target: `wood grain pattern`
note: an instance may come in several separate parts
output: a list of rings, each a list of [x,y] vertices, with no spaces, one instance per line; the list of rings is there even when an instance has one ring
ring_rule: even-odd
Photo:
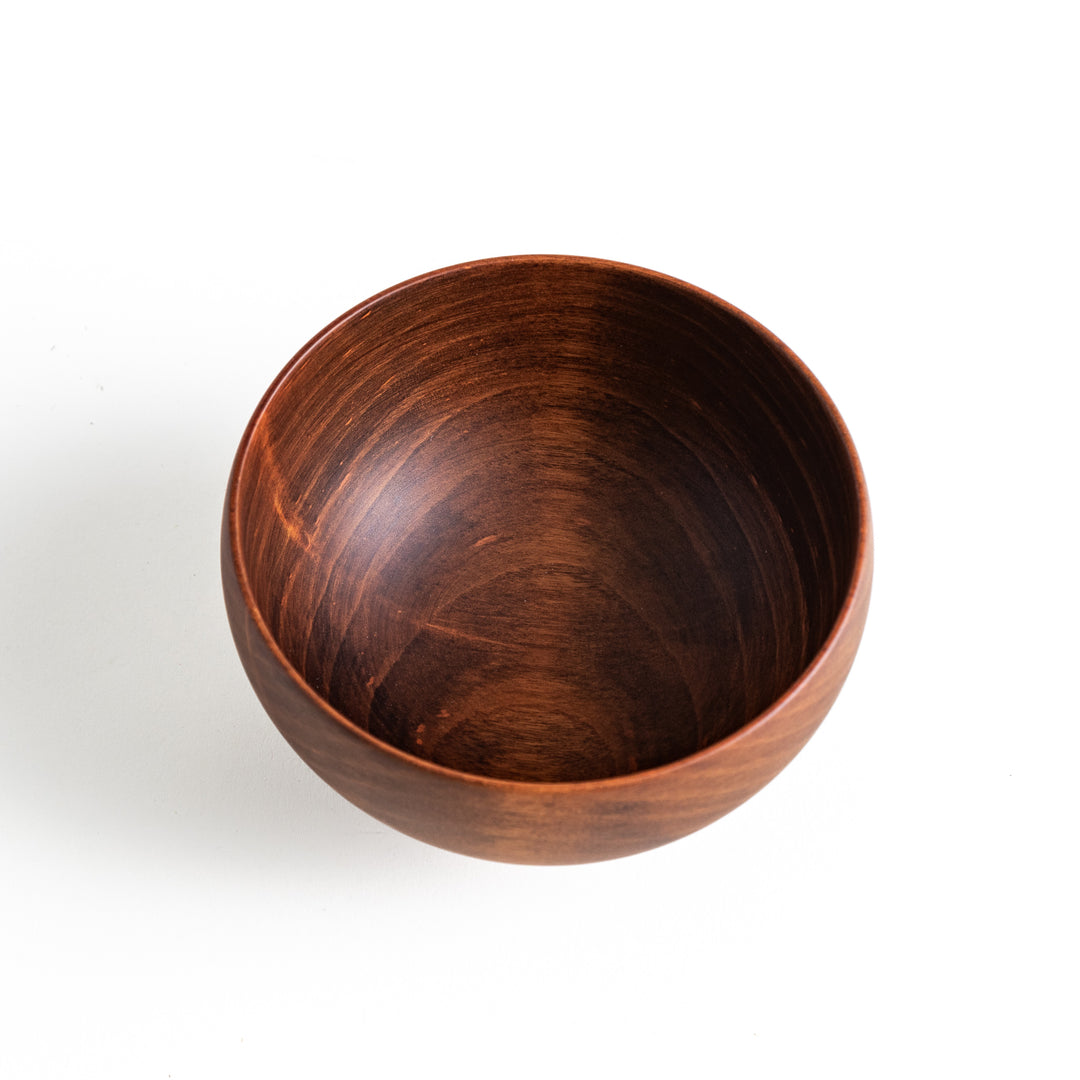
[[[866,614],[872,570],[869,510],[859,462],[836,410],[813,378],[781,342],[740,312],[700,290],[650,271],[596,260],[545,256],[498,259],[447,268],[386,291],[341,318],[305,347],[272,385],[248,427],[234,464],[223,527],[222,565],[227,605],[237,647],[260,700],[295,750],[340,793],[397,829],[453,850],[512,861],[569,862],[614,857],[666,842],[712,821],[758,790],[792,758],[825,715],[850,667]]]

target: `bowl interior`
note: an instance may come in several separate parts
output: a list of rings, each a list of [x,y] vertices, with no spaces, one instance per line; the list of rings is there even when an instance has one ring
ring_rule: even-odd
[[[241,572],[272,635],[301,678],[352,722],[403,751],[463,772],[516,780],[577,782],[657,767],[704,748],[739,728],[783,694],[818,651],[835,622],[851,579],[858,536],[857,480],[843,437],[821,393],[781,345],[732,309],[671,280],[606,263],[537,258],[464,266],[411,283],[350,314],[305,351],[270,396],[250,431],[235,488]]]

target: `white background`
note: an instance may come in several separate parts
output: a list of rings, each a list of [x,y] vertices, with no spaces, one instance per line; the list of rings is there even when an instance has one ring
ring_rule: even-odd
[[[5,1077],[468,1076],[1077,1076],[1077,573],[1077,30],[1071,3],[415,4],[122,4],[23,3],[6,12],[0,46],[0,386],[0,1075]],[[521,251],[587,254],[642,264],[706,287],[760,319],[806,360],[838,403],[864,459],[875,516],[878,576],[864,644],[842,698],[810,745],[772,785],[716,826],[651,854],[576,869],[502,866],[447,854],[393,833],[338,798],[287,749],[249,691],[226,628],[217,569],[219,513],[232,452],[262,391],[298,347],[336,315],[383,287],[447,263]]]

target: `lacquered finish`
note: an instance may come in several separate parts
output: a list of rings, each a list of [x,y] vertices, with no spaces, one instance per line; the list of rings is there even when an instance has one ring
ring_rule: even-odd
[[[571,862],[616,857],[664,843],[712,821],[754,793],[791,760],[831,706],[852,661],[865,618],[872,574],[869,511],[858,459],[836,411],[812,376],[778,340],[737,310],[698,289],[647,270],[594,260],[544,256],[497,259],[447,268],[386,291],[340,318],[301,351],[269,390],[244,436],[230,480],[221,564],[236,645],[259,697],[282,733],[317,773],[363,809],[406,833],[453,850],[510,861]]]

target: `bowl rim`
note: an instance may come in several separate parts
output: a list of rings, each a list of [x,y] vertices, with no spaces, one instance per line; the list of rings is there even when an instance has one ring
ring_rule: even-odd
[[[520,254],[477,259],[448,265],[410,278],[377,293],[341,314],[302,346],[267,388],[246,426],[233,461],[227,486],[226,513],[230,557],[245,609],[274,658],[295,686],[325,717],[374,750],[434,776],[506,792],[541,792],[609,790],[640,783],[650,777],[660,778],[723,757],[759,733],[828,666],[848,626],[858,617],[860,607],[866,602],[872,574],[872,530],[868,494],[863,469],[848,428],[827,391],[802,360],[772,332],[736,306],[702,288],[675,277],[637,265],[590,256],[542,254]],[[707,304],[722,308],[767,341],[806,384],[838,432],[856,485],[857,537],[854,565],[841,607],[824,642],[783,694],[737,730],[698,751],[654,767],[610,777],[571,781],[511,780],[453,769],[415,756],[371,734],[345,716],[312,688],[282,651],[269,628],[253,595],[239,541],[238,514],[238,488],[255,430],[277,392],[314,349],[347,322],[391,296],[418,285],[480,267],[495,268],[533,263],[557,266],[576,265],[623,272],[680,290]]]

